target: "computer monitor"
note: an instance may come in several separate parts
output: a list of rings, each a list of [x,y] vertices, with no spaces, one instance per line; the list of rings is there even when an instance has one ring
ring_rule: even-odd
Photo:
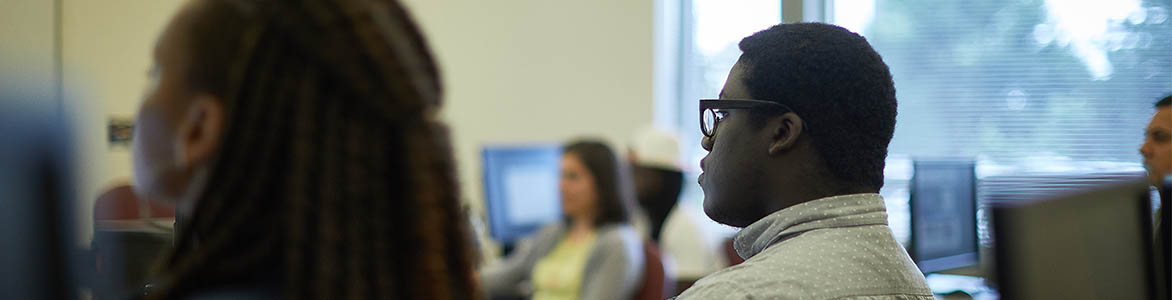
[[[909,245],[909,253],[922,272],[927,273],[977,265],[979,258],[978,252],[976,184],[975,165],[974,161],[942,161],[914,161],[914,173],[910,189],[911,239]]]
[[[559,189],[561,147],[554,145],[510,145],[483,147],[484,194],[488,215],[490,234],[497,241],[507,245],[511,244],[520,238],[532,233],[543,225],[559,220],[562,216]]]
[[[1147,180],[1134,180],[1071,193],[1054,194],[1033,201],[1003,202],[992,207],[994,232],[997,282],[1003,299],[1151,299],[1156,293],[1152,247],[1151,209],[1149,186]]]

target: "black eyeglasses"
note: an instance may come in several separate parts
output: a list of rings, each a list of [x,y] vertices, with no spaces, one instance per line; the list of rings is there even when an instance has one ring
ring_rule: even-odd
[[[770,101],[739,99],[702,99],[699,104],[700,120],[700,124],[702,132],[706,137],[713,137],[717,126],[727,113],[720,110],[733,109],[753,109],[767,107],[782,109],[787,112],[796,112],[785,105],[775,102]]]

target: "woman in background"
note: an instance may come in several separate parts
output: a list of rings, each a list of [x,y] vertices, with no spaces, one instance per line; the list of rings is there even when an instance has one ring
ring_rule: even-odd
[[[564,220],[544,227],[530,240],[522,243],[516,251],[499,264],[485,268],[479,276],[485,290],[494,298],[513,298],[531,295],[533,300],[552,299],[613,300],[629,299],[640,285],[643,267],[643,243],[641,237],[629,223],[633,194],[627,171],[610,148],[603,143],[590,141],[568,143],[563,149],[560,188]]]
[[[134,140],[136,191],[143,198],[175,204],[177,212],[176,246],[158,268],[158,276],[145,293],[149,299],[479,299],[471,264],[465,222],[459,213],[454,168],[446,130],[435,118],[440,101],[440,85],[435,64],[418,30],[399,3],[389,0],[192,0],[171,20],[156,46],[151,81],[139,111]]]

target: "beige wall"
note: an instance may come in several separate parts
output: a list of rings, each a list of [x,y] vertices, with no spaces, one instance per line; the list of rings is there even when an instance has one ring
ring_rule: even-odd
[[[653,3],[649,0],[560,1],[530,0],[475,1],[469,0],[409,0],[405,1],[425,31],[440,62],[446,86],[445,118],[452,125],[465,198],[474,208],[482,207],[479,149],[484,144],[537,142],[560,142],[575,136],[599,136],[621,145],[634,128],[652,122]],[[78,116],[84,176],[79,214],[86,242],[90,231],[92,203],[96,196],[113,182],[131,177],[129,150],[107,146],[105,123],[110,116],[133,116],[145,85],[153,42],[168,19],[183,1],[177,0],[63,0],[63,53],[67,109]]]
[[[560,142],[582,135],[603,137],[621,147],[635,128],[652,122],[653,58],[653,0],[609,0],[587,1],[512,0],[490,1],[455,0],[405,0],[422,27],[439,59],[447,88],[446,118],[453,128],[464,195],[474,207],[480,208],[482,198],[479,151],[484,144],[544,141]]]
[[[55,35],[54,8],[53,1],[39,0],[0,0],[0,83],[22,82],[20,92],[41,100],[34,101],[49,101],[56,96],[54,71],[56,63],[54,39]],[[40,103],[55,107],[53,103]]]
[[[65,109],[74,115],[78,123],[78,140],[80,147],[81,197],[78,214],[83,244],[87,244],[92,232],[92,205],[99,193],[116,181],[128,180],[131,175],[130,149],[109,147],[106,140],[106,126],[109,116],[132,117],[136,110],[142,93],[147,84],[147,71],[151,62],[151,53],[155,40],[165,23],[183,1],[177,0],[62,0],[62,55],[64,74],[63,85],[66,98]]]

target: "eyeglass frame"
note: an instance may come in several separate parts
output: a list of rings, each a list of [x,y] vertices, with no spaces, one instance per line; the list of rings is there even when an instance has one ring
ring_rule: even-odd
[[[777,102],[752,99],[701,99],[699,102],[699,125],[701,128],[701,133],[706,137],[710,138],[714,136],[716,132],[716,128],[723,118],[719,117],[715,118],[710,132],[706,127],[704,119],[704,115],[706,110],[731,109],[752,109],[771,106],[785,110],[785,112],[791,112],[797,114],[797,112],[788,106]],[[804,124],[806,129],[808,129],[808,124]],[[719,114],[714,114],[714,116],[719,116]]]

